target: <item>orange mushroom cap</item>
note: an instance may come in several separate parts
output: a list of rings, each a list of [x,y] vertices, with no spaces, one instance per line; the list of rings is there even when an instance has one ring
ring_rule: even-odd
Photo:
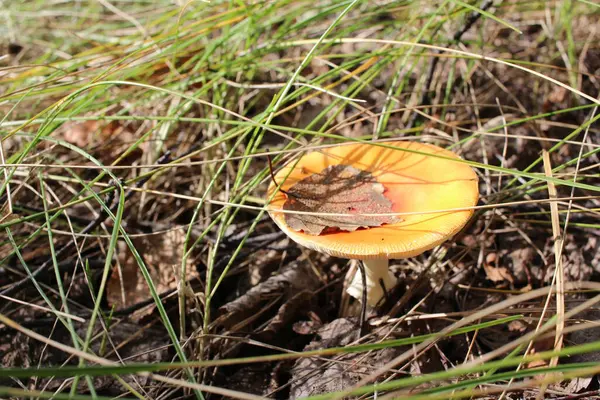
[[[473,214],[473,210],[436,212],[440,210],[474,207],[478,200],[478,177],[469,165],[455,161],[460,158],[451,151],[429,144],[401,141],[384,143],[399,149],[394,149],[371,144],[357,143],[338,146],[305,154],[294,166],[294,160],[285,166],[274,176],[284,191],[288,191],[295,183],[330,166],[342,164],[369,172],[385,189],[384,194],[392,203],[393,212],[413,214],[400,215],[400,222],[348,232],[336,231],[319,235],[312,235],[289,228],[282,210],[288,196],[279,190],[269,205],[269,214],[279,227],[292,239],[303,246],[338,257],[364,260],[371,259],[397,259],[415,256],[440,244],[460,231]],[[269,198],[277,187],[273,181],[268,190]]]

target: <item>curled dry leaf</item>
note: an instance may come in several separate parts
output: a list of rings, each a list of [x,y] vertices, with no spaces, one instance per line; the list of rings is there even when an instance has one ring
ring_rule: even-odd
[[[319,173],[310,175],[294,185],[287,191],[288,197],[283,207],[283,210],[319,213],[348,214],[348,216],[291,214],[285,214],[286,222],[292,229],[314,235],[318,235],[334,231],[354,231],[360,228],[376,227],[386,224],[401,222],[400,218],[391,215],[377,216],[362,216],[356,214],[364,214],[393,213],[392,202],[384,196],[385,187],[374,178],[371,173],[353,167],[340,164],[328,167]]]
[[[507,281],[514,284],[513,278],[507,268],[497,266],[498,259],[496,253],[491,253],[487,255],[485,262],[484,261],[483,265],[487,278],[488,279],[494,282],[500,282]]]

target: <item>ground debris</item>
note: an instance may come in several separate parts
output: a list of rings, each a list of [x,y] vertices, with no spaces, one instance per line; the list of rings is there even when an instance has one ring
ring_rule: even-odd
[[[269,390],[269,385],[271,378],[272,365],[269,363],[262,363],[242,367],[234,373],[231,376],[228,380],[228,389],[259,395],[266,395]]]
[[[528,282],[531,272],[529,272],[531,269],[531,265],[534,260],[535,256],[535,250],[530,247],[523,247],[513,251],[508,254],[509,261],[512,265],[511,271],[515,277],[517,282],[522,283]]]
[[[564,243],[561,260],[567,281],[600,281],[600,202],[593,190],[568,186],[576,182],[598,188],[600,128],[592,102],[600,88],[600,51],[598,37],[598,11],[594,1],[529,3],[482,0],[470,3],[517,25],[521,33],[467,9],[441,17],[434,2],[363,2],[336,25],[335,37],[351,32],[355,40],[329,43],[326,52],[310,59],[290,87],[286,85],[314,44],[289,38],[319,38],[337,15],[327,3],[270,2],[265,19],[251,21],[262,4],[248,1],[248,10],[232,10],[228,2],[185,8],[185,20],[179,25],[174,1],[166,12],[153,12],[145,2],[122,2],[144,29],[136,29],[131,19],[91,12],[80,2],[65,2],[48,12],[42,2],[7,1],[11,37],[0,44],[2,111],[3,188],[0,195],[0,291],[9,289],[39,266],[47,265],[36,278],[41,290],[30,281],[10,299],[0,298],[0,313],[47,338],[71,345],[71,335],[48,308],[42,290],[55,308],[64,311],[56,277],[61,276],[71,314],[87,320],[97,298],[114,220],[106,215],[96,195],[111,207],[119,196],[106,196],[110,173],[123,182],[127,194],[121,227],[132,237],[164,302],[165,310],[190,361],[251,357],[351,345],[357,342],[357,320],[338,318],[351,315],[358,302],[346,302],[343,277],[349,263],[310,252],[286,238],[266,215],[257,220],[268,183],[261,179],[268,171],[267,151],[279,165],[302,152],[354,140],[382,141],[400,138],[451,147],[479,168],[481,200],[471,222],[455,239],[416,257],[390,263],[401,281],[385,306],[371,313],[369,342],[384,340],[379,330],[390,329],[389,339],[438,333],[453,322],[524,292],[548,286],[557,271],[547,187],[536,177],[544,171],[538,160],[543,149],[550,150],[560,199],[575,197],[558,205]],[[134,364],[177,361],[162,322],[144,312],[155,310],[151,297],[130,250],[119,247],[111,263],[119,263],[99,304],[108,333],[98,324],[89,352],[111,360]],[[194,369],[198,382],[276,399],[286,399],[345,389],[395,355],[391,349],[384,351]],[[450,370],[522,337],[557,313],[553,295],[542,318],[546,297],[518,303],[479,322],[520,314],[523,319],[442,339],[423,358],[402,367],[407,375]],[[28,368],[77,365],[79,359],[0,324],[0,362],[3,367]],[[408,36],[421,29],[432,45],[449,45],[478,55],[484,42],[486,58],[473,62],[427,50],[407,59],[399,49],[376,40]],[[548,388],[545,399],[599,399],[597,376],[561,382]],[[122,376],[144,398],[165,400],[195,398],[189,390],[131,375]],[[349,213],[342,205],[329,211],[313,198],[323,177],[317,177],[287,199],[306,211]],[[0,386],[70,393],[71,379],[0,379]],[[170,58],[150,49],[131,55],[126,51],[154,37],[194,37],[208,32],[207,40],[192,40],[184,49],[178,40],[162,40],[160,47]],[[99,396],[135,397],[111,376],[92,378]],[[263,133],[247,135],[247,128],[273,110],[272,97],[289,88],[288,96]],[[321,233],[371,226],[369,222],[322,224],[299,222],[296,228]],[[189,227],[196,242],[186,270],[198,275],[181,277],[181,235]],[[565,334],[564,347],[600,341],[597,327]],[[213,260],[213,283],[228,268],[209,304],[204,302],[203,273]],[[489,392],[476,398],[497,400],[508,380],[497,380],[470,387]],[[564,321],[568,328],[600,320],[596,307]],[[508,400],[537,399],[540,390],[534,385],[504,395]],[[47,224],[51,227],[55,250],[78,242],[57,259],[57,270],[53,269]],[[560,358],[560,362],[600,362],[598,352]],[[242,44],[227,32],[241,24],[249,26],[248,43]],[[411,387],[400,393],[379,393],[362,398],[401,398],[422,389]],[[354,177],[349,179],[384,197],[378,182]],[[186,294],[185,324],[181,324],[175,291]],[[467,384],[483,375],[469,374],[440,384]],[[552,331],[547,342],[536,340],[535,352],[554,348]],[[566,294],[568,310],[589,294]],[[72,394],[90,394],[83,376]],[[72,35],[73,27],[86,27],[87,35]],[[75,323],[78,336],[85,336],[86,324]],[[185,380],[181,368],[164,373]],[[474,27],[466,23],[472,14],[481,16]],[[84,228],[95,220],[103,222],[89,232]],[[44,214],[43,187],[51,220]],[[164,36],[165,25],[181,28]],[[110,31],[110,42],[94,33]],[[222,399],[219,395],[203,393],[207,400]],[[269,38],[282,36],[276,47]],[[527,377],[513,382],[527,385]]]
[[[585,322],[595,321],[599,327],[582,330],[578,330],[571,333],[565,338],[569,346],[576,345],[582,345],[600,341],[600,310],[592,309],[583,312],[577,316]],[[590,377],[580,377],[573,379],[567,384],[566,389],[571,393],[577,393],[583,390],[588,390],[591,385],[600,383],[600,379],[599,380],[597,375]],[[600,351],[586,353],[573,355],[562,361],[570,363],[583,363],[585,362],[600,363]]]
[[[116,143],[112,143],[113,145],[127,143],[135,140],[133,134],[115,121],[107,123],[103,123],[93,120],[86,120],[88,121],[78,122],[70,121],[65,123],[59,130],[60,135],[68,142],[82,148],[90,146],[94,146],[105,143],[112,139],[116,139]]]
[[[381,366],[390,361],[396,356],[408,348],[406,347],[395,347],[374,351],[368,354],[360,353],[335,356],[330,359],[312,357],[299,359],[292,368],[290,399],[294,399],[347,389],[376,368]],[[359,329],[357,321],[345,318],[339,318],[325,325],[318,331],[317,338],[305,347],[305,351],[347,346],[356,341],[359,336]]]
[[[565,281],[586,281],[591,279],[594,270],[590,262],[585,258],[597,256],[595,254],[591,254],[587,249],[593,248],[593,241],[588,241],[584,238],[571,234],[565,235],[562,253],[562,260]],[[547,257],[550,262],[545,275],[540,276],[546,283],[551,281],[556,267],[554,253],[554,240],[547,239],[544,249],[544,253],[548,255]]]
[[[103,329],[100,323],[96,324],[95,332],[97,339],[91,342],[90,351],[103,358],[114,361],[126,360],[132,363],[151,363],[166,362],[170,360],[167,334],[163,330],[152,327],[142,327],[130,322],[115,322],[107,330]],[[20,368],[31,367],[41,364],[47,366],[58,366],[66,364],[77,365],[79,359],[34,339],[20,332],[8,331],[0,336],[0,361],[5,368],[16,367]],[[93,377],[93,383],[96,390],[109,394],[118,395],[127,390],[112,376]],[[71,336],[64,326],[57,324],[51,334],[50,330],[52,326],[48,324],[35,329],[41,334],[61,343],[72,344]],[[31,388],[50,390],[56,390],[65,385],[65,379],[59,378],[30,378],[28,382],[23,380],[23,384]],[[119,375],[123,380],[138,390],[143,390],[151,381],[150,377],[137,375]],[[85,337],[88,327],[88,323],[75,323],[75,331],[79,337]],[[85,379],[80,379],[78,393],[86,393],[88,389]],[[0,384],[8,383],[0,380]]]
[[[278,309],[277,313],[262,331],[263,335],[273,335],[280,331],[284,327],[290,323],[297,314],[300,308],[311,302],[312,294],[309,290],[304,290],[290,298]]]
[[[142,256],[149,271],[158,293],[162,293],[168,290],[177,288],[180,281],[181,259],[183,253],[185,234],[180,230],[172,230],[159,235],[150,235],[139,238],[134,238],[133,242],[137,250]],[[107,284],[107,298],[110,305],[114,305],[116,309],[120,309],[143,302],[151,298],[150,291],[146,281],[140,271],[137,261],[125,243],[119,243],[118,266],[113,269],[113,273]],[[186,282],[199,277],[198,271],[189,257],[186,266]],[[133,318],[138,319],[152,312],[153,307],[147,307],[133,314]]]
[[[488,279],[494,282],[500,282],[507,281],[513,283],[514,281],[512,276],[506,267],[501,266],[497,266],[498,258],[496,253],[490,253],[486,256],[486,260],[483,264],[484,270]]]
[[[302,293],[309,293],[317,289],[321,284],[307,262],[293,262],[280,273],[269,278],[265,281],[253,287],[240,297],[226,304],[220,308],[222,314],[217,321],[221,326],[230,327],[255,312],[256,310],[265,300],[272,299],[277,296],[285,296],[284,303],[291,300],[296,296]],[[286,320],[290,318],[289,310],[285,310],[285,304],[280,311],[277,318],[281,320]],[[275,321],[268,329],[275,329],[279,322]],[[290,305],[291,310],[296,308]]]

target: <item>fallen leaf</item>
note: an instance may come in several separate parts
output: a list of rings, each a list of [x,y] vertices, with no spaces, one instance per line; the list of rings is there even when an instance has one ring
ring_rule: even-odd
[[[548,111],[554,109],[559,109],[563,104],[567,98],[568,91],[564,88],[556,85],[546,97],[544,101],[542,106],[545,111]]]
[[[488,279],[494,282],[498,282],[507,281],[513,283],[513,278],[507,268],[503,267],[496,267],[497,256],[495,252],[488,254],[484,263],[483,264],[484,270]]]
[[[592,377],[574,377],[564,388],[567,393],[578,393],[589,388],[595,379]]]
[[[162,293],[171,289],[176,289],[180,280],[179,276],[185,236],[181,230],[172,230],[160,235],[151,235],[133,239],[137,250],[143,257],[158,293]],[[137,262],[128,248],[124,243],[119,243],[119,250],[118,257],[120,268],[115,268],[107,284],[107,298],[109,303],[119,309],[140,303],[151,298],[150,292],[146,281],[139,270]],[[198,277],[198,273],[192,261],[188,258],[185,280],[188,281]],[[152,312],[153,306],[148,309],[143,309],[136,312],[134,320],[142,317],[146,314]]]
[[[334,216],[295,214],[285,214],[286,222],[292,229],[314,235],[318,235],[335,231],[354,231],[360,228],[376,227],[385,224],[400,222],[402,220],[395,216],[361,216],[356,214],[369,213],[391,213],[393,205],[391,201],[384,196],[385,187],[374,178],[371,173],[353,167],[340,164],[328,167],[319,173],[313,174],[303,179],[287,190],[288,197],[283,206],[283,210],[322,213],[348,214],[348,216]]]
[[[511,321],[508,325],[508,326],[509,331],[518,332],[524,333],[527,329],[527,326],[523,321],[519,320],[514,320],[516,321]]]
[[[554,340],[553,336],[548,338],[536,340],[533,344],[533,348],[531,349],[529,354],[531,355],[544,352],[549,351],[554,349]],[[546,367],[548,364],[549,360],[535,360],[527,363],[527,368],[530,369]]]
[[[104,144],[112,140],[112,146],[123,144],[129,145],[135,138],[134,134],[129,131],[115,121],[109,123],[101,124],[95,120],[90,120],[81,122],[74,122],[70,121],[65,123],[60,129],[59,134],[68,142],[82,148]]]
[[[536,253],[534,249],[530,247],[522,247],[524,248],[519,248],[509,253],[508,256],[509,261],[512,262],[512,272],[518,282],[529,282],[529,273],[530,266],[534,260]]]

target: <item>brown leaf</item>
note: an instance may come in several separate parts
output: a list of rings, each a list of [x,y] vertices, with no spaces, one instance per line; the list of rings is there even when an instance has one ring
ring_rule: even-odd
[[[552,350],[554,349],[554,340],[553,336],[548,338],[538,340],[533,343],[533,347],[530,352],[530,355]],[[528,369],[540,368],[548,365],[549,360],[533,360],[527,364]]]
[[[152,235],[134,239],[134,245],[144,259],[158,293],[177,288],[185,238],[185,234],[179,230],[173,230],[160,235]],[[107,284],[107,297],[109,304],[114,305],[119,309],[139,303],[151,298],[150,292],[146,281],[140,272],[137,262],[130,251],[124,243],[119,243],[119,252],[118,257],[121,268],[114,268],[112,275]],[[199,277],[198,273],[191,260],[187,259],[186,281]],[[137,313],[134,319],[144,317],[143,309]],[[152,307],[145,313],[152,312]]]
[[[392,213],[392,202],[384,196],[385,187],[380,183],[368,172],[353,167],[340,164],[328,167],[319,173],[313,174],[293,185],[288,191],[288,198],[283,206],[284,210],[321,213],[350,214],[346,216],[329,216],[294,214],[285,214],[286,223],[293,229],[317,236],[332,230],[354,231],[359,228],[376,227],[383,224],[400,222],[402,220],[395,216],[360,216],[355,214],[368,213]]]
[[[513,251],[508,254],[508,258],[512,263],[512,272],[518,282],[528,282],[529,278],[530,272],[529,273],[530,266],[534,260],[536,254],[534,249],[530,247],[522,247],[524,248],[519,248]]]
[[[509,281],[509,282],[513,283],[513,278],[507,268],[503,267],[497,267],[496,265],[497,257],[496,253],[491,253],[487,255],[486,260],[483,265],[487,278],[492,281],[495,282]]]
[[[524,333],[527,329],[527,325],[524,322],[519,320],[514,320],[516,321],[511,321],[508,325],[508,326],[509,331],[518,332]]]
[[[97,121],[91,120],[80,122],[74,122],[70,121],[65,123],[60,129],[59,134],[68,142],[82,148],[103,144],[110,142],[113,147],[119,144],[128,144],[135,139],[135,135],[115,121],[109,123],[101,124]]]
[[[86,147],[89,143],[94,134],[98,129],[99,126],[97,121],[89,120],[90,121],[78,122],[69,122],[65,123],[62,130],[63,132],[63,138],[68,142],[74,144],[79,147]]]

